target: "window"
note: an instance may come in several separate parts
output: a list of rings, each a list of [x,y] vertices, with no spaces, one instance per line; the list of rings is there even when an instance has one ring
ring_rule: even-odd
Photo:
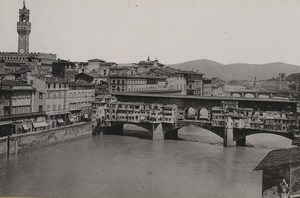
[[[61,88],[61,84],[59,84],[59,88]]]
[[[56,84],[54,82],[53,86],[54,90],[56,88]]]
[[[39,99],[43,99],[43,93],[41,92],[39,92]]]
[[[39,112],[42,112],[43,110],[43,106],[41,105],[39,105]]]
[[[48,83],[48,89],[50,89],[50,83]]]

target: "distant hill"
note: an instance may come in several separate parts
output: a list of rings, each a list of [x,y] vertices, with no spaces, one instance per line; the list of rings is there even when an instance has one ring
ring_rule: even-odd
[[[300,66],[294,65],[278,62],[263,64],[247,64],[241,63],[225,65],[217,62],[205,59],[197,60],[177,64],[169,65],[172,67],[179,69],[185,70],[185,69],[189,70],[193,69],[194,70],[198,70],[203,73],[207,76],[214,77],[218,77],[226,81],[234,79],[239,80],[253,80],[255,76],[259,80],[264,80],[279,76],[278,73],[285,73],[288,75],[294,73],[300,73]]]

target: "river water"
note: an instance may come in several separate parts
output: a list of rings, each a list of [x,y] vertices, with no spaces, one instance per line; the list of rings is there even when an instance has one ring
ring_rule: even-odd
[[[236,198],[250,198],[261,197],[261,172],[252,171],[255,167],[271,149],[262,147],[270,146],[276,148],[289,146],[291,142],[280,137],[272,136],[249,136],[250,144],[258,147],[241,147],[223,148],[221,139],[212,133],[197,128],[189,127],[179,130],[179,137],[190,141],[168,140],[155,142],[150,140],[126,136],[103,135],[85,138],[34,150],[0,159],[0,196],[24,196],[47,197],[168,197],[173,197]],[[129,136],[134,134],[128,131]],[[142,132],[147,136],[147,132]]]

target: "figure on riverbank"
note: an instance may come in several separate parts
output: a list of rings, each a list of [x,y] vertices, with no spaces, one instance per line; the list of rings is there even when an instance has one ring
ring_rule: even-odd
[[[280,193],[280,198],[288,198],[288,188],[289,186],[285,179],[283,179],[283,180],[280,184],[280,189],[279,187]]]

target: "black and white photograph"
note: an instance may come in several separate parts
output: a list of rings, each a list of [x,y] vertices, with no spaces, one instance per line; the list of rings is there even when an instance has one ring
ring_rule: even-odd
[[[44,198],[211,198],[300,198],[300,14],[300,0],[75,0],[0,0],[0,197],[23,198],[35,197]]]

